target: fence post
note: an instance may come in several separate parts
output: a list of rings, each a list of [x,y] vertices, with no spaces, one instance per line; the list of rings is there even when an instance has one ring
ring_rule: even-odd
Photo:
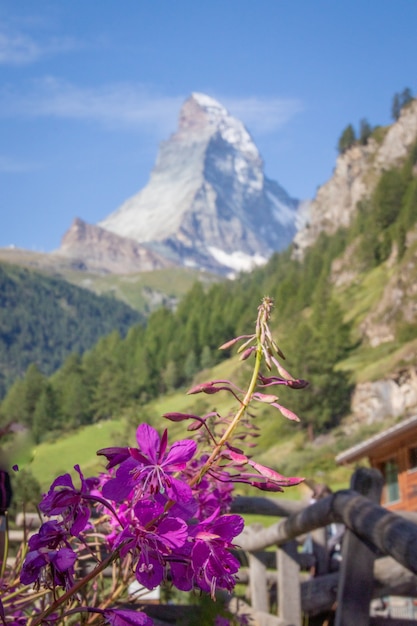
[[[328,573],[329,566],[328,568],[329,557],[327,543],[327,534],[326,527],[323,527],[316,529],[311,532],[311,537],[313,545],[313,553],[315,557],[316,561],[315,566],[315,575],[323,575]]]
[[[267,586],[266,566],[261,559],[256,553],[249,553],[249,581],[251,602],[252,608],[257,611],[269,612],[269,604]]]
[[[369,620],[370,604],[372,597],[374,578],[374,563],[375,555],[369,547],[353,533],[347,529],[343,538],[341,570],[339,576],[339,580],[335,626],[369,626]],[[381,498],[383,479],[379,471],[367,468],[359,468],[354,473],[351,480],[351,488],[378,504]]]
[[[297,559],[297,541],[291,541],[281,546],[277,551],[277,574],[278,578],[277,582],[278,588],[277,598],[278,604],[278,617],[286,623],[295,626],[301,626],[301,602],[300,579],[300,568]]]

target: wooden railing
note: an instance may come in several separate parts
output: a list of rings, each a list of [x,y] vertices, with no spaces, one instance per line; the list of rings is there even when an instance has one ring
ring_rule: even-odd
[[[379,506],[382,488],[382,476],[378,471],[362,467],[352,475],[351,489],[339,491],[309,506],[264,498],[237,498],[233,505],[233,512],[284,516],[282,520],[266,528],[247,527],[236,541],[248,556],[246,568],[242,568],[240,579],[248,584],[252,612],[258,626],[301,626],[304,616],[315,616],[333,610],[335,626],[367,626],[371,624],[394,624],[388,619],[370,618],[371,599],[388,595],[417,596],[417,515],[409,514],[409,520]],[[339,572],[332,571],[325,528],[334,523],[344,524],[346,528],[343,539]],[[304,555],[300,554],[296,540],[311,533],[314,545],[315,577],[303,575],[300,570],[308,565]],[[277,548],[272,571],[268,566],[264,550],[273,547]],[[270,589],[273,582],[277,590],[277,609],[272,614]],[[395,624],[401,624],[402,620],[395,619]]]

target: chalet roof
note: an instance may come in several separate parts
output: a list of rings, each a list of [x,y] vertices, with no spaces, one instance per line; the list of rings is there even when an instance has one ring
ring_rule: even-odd
[[[339,465],[346,463],[352,462],[364,457],[384,443],[406,433],[411,430],[417,429],[417,414],[397,424],[346,450],[337,455],[335,460]]]

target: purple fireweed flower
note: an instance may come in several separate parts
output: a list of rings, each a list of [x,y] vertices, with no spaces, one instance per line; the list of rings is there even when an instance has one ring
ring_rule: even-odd
[[[221,513],[227,513],[229,512],[232,500],[233,485],[228,482],[221,482],[217,480],[214,480],[212,475],[206,474],[201,481],[196,494],[196,498],[199,506],[196,516],[198,520],[203,520],[212,515],[215,510],[220,510]]]
[[[77,558],[76,554],[70,547],[63,547],[57,550],[48,550],[48,548],[41,548],[28,553],[23,565],[20,580],[22,584],[29,584],[40,581],[46,567],[50,564],[53,576],[54,584],[67,588],[72,584],[74,573],[74,564]]]
[[[70,474],[65,474],[55,479],[39,506],[40,510],[45,514],[49,516],[58,515],[62,515],[64,524],[69,528],[72,535],[77,536],[84,530],[88,523],[90,515],[90,509],[86,501],[92,498],[90,494],[91,490],[98,484],[98,478],[89,478],[85,479],[78,465],[75,465],[74,468],[80,476],[81,486],[80,490],[75,488]]]
[[[207,472],[199,479],[198,483],[194,485],[193,491],[195,506],[193,515],[189,515],[188,519],[194,516],[198,520],[203,520],[211,516],[215,510],[219,510],[222,515],[229,512],[232,499],[233,485],[225,481],[221,482],[211,473]],[[192,461],[187,467],[185,472],[188,482],[193,482],[194,478],[199,475],[209,456],[208,454],[204,454],[199,458]],[[222,469],[216,468],[220,473]]]
[[[182,547],[188,538],[188,526],[184,520],[164,512],[164,506],[152,500],[141,500],[134,507],[129,525],[119,534],[116,544],[120,546],[120,553],[123,558],[129,551],[133,556],[136,563],[135,575],[138,581],[148,589],[152,589],[159,585],[165,577],[167,560],[177,549]]]
[[[110,626],[153,626],[153,620],[141,611],[137,611],[125,609],[106,609],[103,613],[106,623],[110,624]]]
[[[228,550],[233,547],[232,540],[243,531],[244,520],[239,515],[223,515],[219,517],[217,511],[207,520],[199,524],[196,529],[191,556],[192,565],[197,585],[204,591],[210,592],[213,598],[217,587],[223,588],[232,591],[235,584],[235,576],[240,566],[239,562]]]
[[[134,501],[147,494],[153,495],[159,493],[166,494],[168,498],[175,501],[191,499],[192,495],[191,486],[173,475],[184,469],[195,453],[197,446],[195,441],[186,439],[175,442],[167,451],[167,430],[165,430],[161,438],[156,430],[147,424],[141,424],[137,430],[136,437],[139,448],[129,448],[130,457],[121,463],[114,478],[108,481],[103,487],[103,496],[116,502],[126,499],[133,493]],[[99,451],[105,455],[104,450]]]
[[[105,456],[108,460],[108,464],[107,462],[106,469],[108,470],[128,459],[130,455],[128,447],[111,447],[100,450],[95,454]]]
[[[191,591],[195,584],[195,574],[192,565],[191,556],[192,548],[192,544],[189,540],[180,550],[176,551],[175,558],[170,561],[170,567],[172,584],[180,591]]]
[[[47,551],[42,552],[39,550],[35,550],[28,553],[25,559],[20,576],[20,580],[22,584],[30,584],[36,582],[40,577],[41,572],[48,562],[46,555]]]
[[[41,526],[38,533],[36,533],[29,538],[28,545],[29,551],[34,551],[46,547],[50,549],[56,549],[62,542],[66,542],[68,535],[68,531],[56,520],[51,520],[43,523]]]

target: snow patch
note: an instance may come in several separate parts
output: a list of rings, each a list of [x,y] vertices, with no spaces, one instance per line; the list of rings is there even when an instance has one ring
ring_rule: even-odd
[[[211,123],[216,126],[222,137],[226,142],[232,145],[238,150],[248,154],[253,159],[260,159],[260,155],[258,150],[249,133],[241,121],[232,116],[219,102],[205,94],[199,93],[193,93],[191,97],[198,103],[200,107],[204,109]]]
[[[244,271],[251,271],[254,267],[266,264],[268,259],[259,254],[251,255],[245,253],[241,251],[237,251],[232,253],[228,253],[220,249],[213,246],[209,246],[208,249],[210,253],[215,259],[218,262],[225,267],[229,267],[237,272]]]
[[[290,225],[294,224],[295,215],[294,210],[284,203],[278,200],[276,196],[272,193],[270,191],[266,191],[266,194],[272,205],[274,215],[277,221],[283,225]]]

